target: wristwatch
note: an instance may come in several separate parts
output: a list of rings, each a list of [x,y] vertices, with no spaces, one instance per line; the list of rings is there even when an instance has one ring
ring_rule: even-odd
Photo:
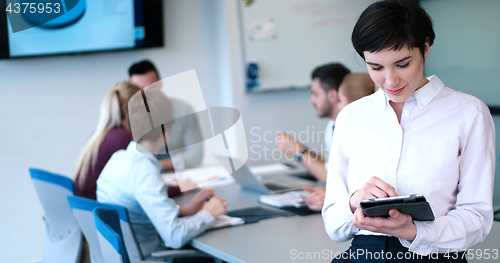
[[[296,154],[295,153],[295,157],[296,161],[300,163],[302,161],[303,155],[308,149],[306,148],[304,148],[301,150]]]

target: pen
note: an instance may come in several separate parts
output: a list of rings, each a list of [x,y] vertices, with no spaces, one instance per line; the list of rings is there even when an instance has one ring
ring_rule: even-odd
[[[208,202],[210,198],[208,194],[206,194],[206,201]]]

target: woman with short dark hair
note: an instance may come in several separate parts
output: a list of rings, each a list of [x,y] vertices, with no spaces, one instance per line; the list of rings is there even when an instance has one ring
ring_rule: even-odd
[[[377,252],[385,258],[379,262],[388,262],[409,257],[420,262],[430,261],[439,262],[454,258],[459,262],[466,262],[461,253],[453,254],[457,250],[469,248],[483,241],[491,229],[493,219],[492,200],[495,157],[495,140],[493,120],[487,106],[478,98],[447,88],[436,75],[426,78],[423,73],[425,61],[435,37],[430,17],[420,6],[406,1],[380,1],[369,6],[361,15],[352,33],[352,43],[357,52],[365,61],[370,77],[379,88],[378,92],[347,105],[338,116],[332,145],[323,215],[326,231],[334,241],[345,241],[354,237],[350,251],[356,256],[333,260],[350,262],[373,261],[370,256]],[[425,196],[431,207],[435,217],[434,221],[413,221],[411,216],[394,209],[390,210],[388,218],[378,217],[366,217],[360,207],[360,202],[366,199],[401,196],[421,193]],[[438,260],[430,258],[429,253],[438,254]],[[364,255],[355,253],[363,250]]]

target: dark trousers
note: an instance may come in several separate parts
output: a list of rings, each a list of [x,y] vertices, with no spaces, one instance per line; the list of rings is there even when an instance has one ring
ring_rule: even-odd
[[[396,262],[419,262],[417,263],[428,262],[436,263],[445,262],[462,262],[467,263],[466,256],[462,260],[463,252],[459,253],[437,254],[431,254],[427,256],[424,256],[408,251],[408,249],[402,246],[398,238],[382,236],[368,236],[360,235],[354,237],[350,248],[341,255],[332,260],[332,263],[349,262],[391,263]]]

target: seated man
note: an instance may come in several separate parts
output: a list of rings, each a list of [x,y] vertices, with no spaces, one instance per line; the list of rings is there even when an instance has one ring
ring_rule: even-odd
[[[97,201],[121,205],[129,209],[130,221],[142,251],[145,256],[157,250],[161,250],[160,237],[166,246],[173,248],[181,247],[192,238],[206,230],[216,217],[225,214],[227,202],[221,196],[214,196],[213,189],[205,189],[196,194],[187,205],[179,206],[171,199],[166,194],[167,187],[163,181],[160,173],[161,166],[154,153],[158,153],[164,145],[164,139],[168,138],[171,122],[167,122],[163,125],[159,126],[148,132],[138,139],[136,131],[140,131],[142,127],[151,127],[149,121],[142,96],[139,92],[129,100],[129,119],[134,141],[130,142],[126,150],[120,150],[114,153],[102,171],[97,182]],[[171,104],[165,95],[159,90],[147,90],[147,94],[150,116],[162,116],[162,120],[173,120]],[[165,129],[165,135],[161,130]]]
[[[337,100],[334,105],[335,109],[335,117],[345,106],[354,101],[375,92],[375,87],[373,82],[367,73],[353,73],[345,76],[338,89]],[[312,173],[315,171],[325,172],[324,177],[317,178],[321,180],[319,181],[325,182],[327,165],[316,155],[312,155],[308,149],[294,138],[286,134],[280,134],[277,140],[277,148],[281,150],[285,153],[294,153],[294,149],[305,149],[304,154],[308,160],[306,163],[303,159],[301,163]],[[320,211],[324,203],[325,191],[325,187],[303,187],[303,189],[311,192],[305,200],[308,206],[311,210]],[[333,136],[333,134],[326,133],[325,136]],[[325,137],[325,141],[331,142],[331,137],[329,141]],[[329,143],[324,143],[329,146]],[[329,152],[329,147],[326,151]]]
[[[167,148],[174,149],[181,149],[180,151],[176,151],[175,155],[163,154],[157,156],[165,170],[173,170],[175,164],[176,169],[181,170],[187,168],[191,168],[201,163],[203,158],[203,143],[197,143],[202,141],[198,123],[196,117],[188,118],[179,118],[194,113],[194,111],[190,105],[181,100],[171,99],[172,107],[172,114],[177,121],[172,125],[170,145]],[[142,89],[160,80],[158,72],[153,64],[147,60],[143,60],[132,65],[129,69],[130,82]]]
[[[305,146],[286,133],[279,134],[276,139],[276,148],[288,156],[293,157],[304,166],[309,172],[313,176],[321,182],[326,183],[326,168],[328,164],[328,153],[336,117],[340,110],[337,106],[339,99],[338,89],[344,78],[350,71],[340,63],[333,63],[317,67],[312,73],[311,77],[313,81],[311,85],[311,94],[310,103],[315,107],[318,117],[327,117],[330,119],[327,125],[325,133],[325,155],[311,151]]]

